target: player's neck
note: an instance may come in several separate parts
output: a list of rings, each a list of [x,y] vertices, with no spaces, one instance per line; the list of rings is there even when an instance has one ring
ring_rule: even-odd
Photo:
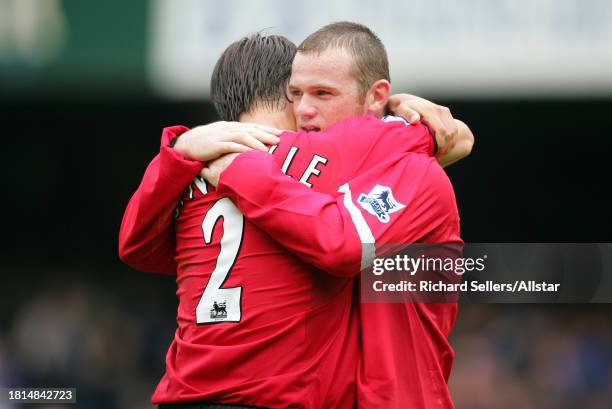
[[[284,130],[296,130],[295,120],[290,110],[271,110],[263,108],[253,109],[251,112],[241,114],[239,117],[239,122],[247,122],[260,124]]]

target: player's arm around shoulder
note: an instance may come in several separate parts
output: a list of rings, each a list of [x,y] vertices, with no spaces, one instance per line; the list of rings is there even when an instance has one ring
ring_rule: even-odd
[[[455,122],[458,129],[458,133],[452,148],[442,155],[438,155],[438,161],[442,167],[446,167],[470,155],[474,146],[475,138],[470,128],[465,123],[460,120],[454,119]]]
[[[172,141],[189,130],[183,126],[165,127],[162,133],[160,151],[147,167],[139,186],[129,201],[123,217],[119,232],[118,253],[120,259],[126,264],[137,270],[174,275],[177,268],[174,259],[175,236],[173,226],[173,215],[182,193],[203,166],[200,162],[186,160],[170,146]]]
[[[217,192],[230,198],[248,220],[267,233],[289,250],[307,262],[332,275],[343,277],[352,277],[358,273],[361,259],[361,244],[349,213],[344,206],[344,197],[317,192],[283,174],[271,155],[255,151],[238,155],[218,179]],[[205,172],[204,176],[208,181],[210,175]],[[245,174],[251,175],[247,180]]]
[[[412,123],[419,121],[425,123],[434,136],[438,149],[436,155],[439,163],[443,166],[447,166],[464,158],[470,154],[474,143],[474,135],[467,125],[463,122],[454,118],[449,108],[432,102],[418,96],[407,94],[395,94],[390,97],[387,108],[390,112],[408,119]]]

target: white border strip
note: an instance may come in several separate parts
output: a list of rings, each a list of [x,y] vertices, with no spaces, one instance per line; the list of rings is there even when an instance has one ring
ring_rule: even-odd
[[[338,189],[338,192],[344,193],[344,200],[343,204],[349,213],[359,235],[362,246],[361,269],[363,270],[372,264],[375,257],[375,239],[367,223],[360,210],[355,205],[352,200],[351,190],[347,182]]]

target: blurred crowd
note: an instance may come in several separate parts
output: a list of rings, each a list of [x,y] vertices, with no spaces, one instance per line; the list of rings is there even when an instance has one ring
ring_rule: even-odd
[[[148,276],[130,272],[138,279],[117,280],[115,289],[110,284],[84,285],[76,278],[73,283],[63,281],[46,289],[36,291],[35,295],[22,300],[9,319],[0,321],[0,386],[27,387],[73,387],[77,389],[77,407],[90,409],[139,408],[151,408],[149,399],[156,384],[163,374],[165,353],[170,344],[175,326],[176,303],[173,292],[174,281],[169,277]]]
[[[452,343],[456,353],[456,359],[450,383],[452,395],[458,409],[503,409],[507,408],[538,409],[563,409],[578,408],[599,409],[610,408],[612,397],[612,305],[566,305],[472,304],[461,306],[457,325],[452,337]]]
[[[114,287],[106,284],[84,284],[78,279],[65,279],[60,285],[44,287],[19,303],[5,308],[0,320],[0,386],[43,387],[77,387],[78,408],[150,408],[149,398],[163,372],[165,354],[173,336],[176,305],[173,278],[129,273],[137,279],[128,279]],[[608,409],[612,400],[612,305],[571,305],[461,304],[458,322],[451,339],[457,356],[450,384],[457,409],[568,409],[573,408]],[[0,404],[0,409],[13,407]]]

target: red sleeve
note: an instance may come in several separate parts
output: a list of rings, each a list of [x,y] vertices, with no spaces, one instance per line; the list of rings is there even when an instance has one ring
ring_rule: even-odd
[[[444,235],[435,237],[436,241],[443,240],[460,240],[458,233],[458,218],[451,185],[443,171],[433,158],[418,154],[406,153],[374,167],[340,187],[338,195],[329,195],[316,192],[282,174],[270,156],[260,152],[249,152],[238,157],[221,175],[218,187],[219,192],[230,197],[246,218],[265,231],[289,250],[308,262],[334,275],[347,276],[355,275],[372,261],[374,243],[409,243],[433,237],[433,233],[444,229]],[[243,178],[247,173],[250,179]]]
[[[180,200],[183,191],[204,166],[201,162],[187,160],[169,146],[170,141],[176,136],[185,132],[189,129],[181,125],[163,129],[160,152],[148,166],[139,187],[130,200],[122,220],[119,237],[119,257],[124,262],[137,270],[170,274],[176,274],[175,251],[175,235],[173,219],[173,213]]]
[[[354,276],[360,272],[361,243],[349,213],[342,203],[344,199],[341,195],[334,196],[316,192],[283,174],[272,156],[262,152],[254,151],[239,155],[221,175],[217,188],[218,193],[229,197],[236,205],[247,219],[263,230],[289,250],[307,262],[333,275],[342,276]],[[250,178],[244,178],[247,173]]]

